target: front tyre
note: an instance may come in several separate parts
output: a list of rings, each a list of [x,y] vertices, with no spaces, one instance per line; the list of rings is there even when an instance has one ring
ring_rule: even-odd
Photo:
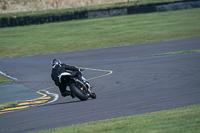
[[[91,93],[93,94],[89,96],[93,99],[96,99],[96,94],[95,93]]]
[[[69,86],[70,89],[73,94],[82,101],[84,101],[88,99],[88,98],[87,94],[85,94],[78,89],[75,85],[74,83],[71,83]]]

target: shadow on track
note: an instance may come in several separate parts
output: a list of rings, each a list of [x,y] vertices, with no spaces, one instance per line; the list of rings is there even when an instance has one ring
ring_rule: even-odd
[[[59,105],[65,104],[69,104],[81,102],[85,102],[85,101],[77,100],[75,101],[70,101],[57,103],[51,103],[39,106],[37,107],[46,106]],[[92,99],[88,99],[87,101],[90,100],[94,100]]]

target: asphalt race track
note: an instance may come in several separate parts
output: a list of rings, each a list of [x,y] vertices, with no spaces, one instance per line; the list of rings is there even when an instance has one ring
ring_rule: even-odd
[[[55,86],[50,77],[51,63],[52,59],[57,58],[64,62],[78,67],[93,68],[83,70],[83,75],[88,79],[93,86],[93,90],[97,93],[97,99],[94,100],[90,99],[83,102],[76,98],[74,100],[70,97],[61,97],[58,88],[54,88],[48,89],[49,92],[59,94],[59,97],[57,101],[42,106],[38,106],[2,114],[0,114],[0,133],[7,133],[11,132],[19,133],[36,131],[82,123],[112,118],[139,114],[156,111],[166,110],[200,103],[200,53],[183,54],[163,56],[139,58],[129,58],[135,56],[157,54],[171,52],[200,49],[200,37],[195,38],[149,43],[114,47],[68,52],[59,53],[28,56],[12,58],[0,59],[0,67],[1,71],[6,73],[11,76],[17,78],[19,83],[29,88],[36,90],[46,89]],[[99,71],[102,70],[109,70],[114,73],[107,75],[110,71]]]

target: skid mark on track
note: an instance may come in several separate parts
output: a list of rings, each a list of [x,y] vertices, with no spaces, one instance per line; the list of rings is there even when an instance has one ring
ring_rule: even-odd
[[[1,110],[0,109],[0,114],[11,112],[17,110],[23,109],[35,106],[39,106],[50,103],[54,102],[59,98],[58,94],[52,93],[46,90],[54,88],[57,86],[53,86],[55,87],[51,87],[44,89],[36,91],[36,93],[40,94],[43,96],[35,99],[27,100],[23,102],[12,108],[8,108]],[[109,70],[94,69],[92,68],[78,67],[76,68],[80,68],[88,70],[99,71],[104,72],[108,72],[108,73],[94,77],[87,79],[90,80],[102,77],[107,76],[113,73],[113,71]],[[53,98],[47,95],[47,94],[51,95],[55,98],[53,99],[51,99]],[[45,91],[45,93],[42,93],[42,91]]]

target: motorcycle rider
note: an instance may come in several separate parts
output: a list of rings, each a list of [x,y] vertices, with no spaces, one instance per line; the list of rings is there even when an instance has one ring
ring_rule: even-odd
[[[59,82],[59,77],[58,77],[61,73],[66,72],[66,71],[70,73],[74,76],[77,77],[81,82],[82,80],[82,76],[81,69],[79,69],[73,66],[68,65],[64,63],[60,63],[62,62],[58,59],[54,59],[52,62],[52,66],[51,77],[53,81],[54,81],[56,86],[58,86],[58,87],[60,91],[62,96],[65,97],[71,95],[72,99],[73,98],[75,97],[73,93],[71,93],[71,91],[66,90],[66,87],[68,87],[64,84]]]

